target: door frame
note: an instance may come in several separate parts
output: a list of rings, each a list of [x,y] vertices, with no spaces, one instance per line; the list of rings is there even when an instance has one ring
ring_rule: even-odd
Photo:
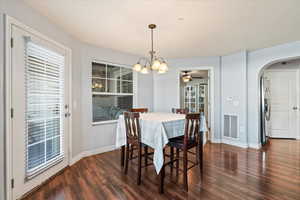
[[[180,103],[181,99],[180,94],[180,73],[183,71],[191,70],[189,71],[196,70],[207,70],[209,74],[209,93],[210,111],[210,126],[211,124],[210,131],[210,138],[209,138],[211,142],[216,142],[214,138],[214,133],[215,127],[214,129],[215,123],[214,124],[215,120],[214,118],[215,116],[214,109],[214,94],[215,96],[214,87],[214,79],[215,75],[214,71],[214,67],[210,66],[201,66],[199,67],[193,67],[179,68],[177,73],[178,85],[178,89],[179,93],[178,98],[179,106],[180,108]]]
[[[68,118],[69,122],[69,131],[65,134],[68,134],[69,141],[68,142],[68,146],[66,149],[68,156],[68,164],[70,165],[71,158],[72,154],[72,110],[73,112],[72,102],[72,53],[71,49],[55,41],[41,33],[20,22],[12,17],[4,14],[5,20],[5,65],[4,69],[5,69],[4,75],[5,81],[5,139],[5,171],[6,175],[5,180],[5,191],[7,200],[11,200],[13,196],[12,193],[11,181],[13,177],[12,176],[12,169],[13,165],[12,160],[12,139],[11,134],[12,129],[11,108],[12,108],[11,97],[12,90],[11,83],[12,71],[11,73],[12,65],[11,39],[12,33],[12,26],[16,26],[24,30],[29,33],[49,42],[65,50],[66,52],[66,62],[69,69],[69,78],[68,76],[69,89],[68,93],[69,97],[69,105],[71,116]]]
[[[299,68],[297,69],[284,69],[284,67],[281,69],[264,69],[264,74],[266,71],[271,72],[296,72],[296,93],[297,98],[296,100],[298,109],[297,114],[297,119],[295,120],[299,123],[296,123],[296,132],[295,139],[300,139],[300,132],[299,134],[300,128],[300,108],[299,108],[300,106],[300,66],[298,66]]]

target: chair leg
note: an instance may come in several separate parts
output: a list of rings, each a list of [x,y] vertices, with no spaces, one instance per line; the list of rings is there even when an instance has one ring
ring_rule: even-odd
[[[126,145],[126,149],[125,152],[126,150],[125,163],[125,170],[124,171],[126,175],[128,171],[129,154],[129,144]]]
[[[159,193],[162,194],[164,193],[164,184],[165,170],[165,166],[163,166],[159,174],[160,183],[159,184]]]
[[[179,150],[180,149],[176,148],[176,160],[177,158],[176,163],[176,177],[178,177],[179,173],[179,159],[180,153],[179,155]]]
[[[170,162],[171,173],[171,177],[173,174],[173,168],[174,154],[174,147],[170,147],[170,158],[171,164]]]
[[[200,147],[199,149],[199,145],[197,145],[196,148],[196,164],[199,165],[199,155],[200,157],[199,151]]]
[[[145,161],[145,165],[147,168],[148,162],[148,146],[146,146],[144,147]]]
[[[160,178],[159,183],[159,193],[162,194],[164,193],[164,186],[165,170],[165,166],[163,163],[163,166],[159,174],[159,180]],[[163,149],[163,155],[164,157],[165,158],[165,149]],[[164,161],[166,160],[164,159]]]
[[[138,146],[138,172],[137,185],[140,185],[141,183],[141,165],[142,158],[142,154],[141,150],[142,152],[141,142]]]
[[[187,173],[188,169],[187,166],[188,162],[187,155],[187,151],[185,148],[183,151],[183,178],[184,188],[187,192],[188,190],[188,180]]]
[[[198,146],[199,152],[199,158],[200,166],[199,164],[200,168],[200,172],[202,176],[203,174],[203,140],[202,133],[200,139],[199,144],[199,148]]]
[[[125,153],[125,145],[121,146],[121,167],[124,167]]]

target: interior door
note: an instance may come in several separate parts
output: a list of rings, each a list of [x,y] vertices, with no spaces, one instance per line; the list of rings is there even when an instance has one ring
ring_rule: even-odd
[[[11,146],[12,158],[12,195],[13,199],[18,199],[56,173],[68,165],[68,133],[69,129],[68,98],[68,65],[66,61],[66,50],[54,44],[32,34],[14,25],[12,29],[13,46],[11,50],[12,60],[11,89],[12,121],[12,142]]]
[[[270,137],[275,138],[297,138],[297,114],[298,110],[297,99],[298,94],[297,93],[297,82],[298,84],[297,78],[298,70],[267,70],[266,75],[270,82],[270,90],[271,106],[270,129]]]

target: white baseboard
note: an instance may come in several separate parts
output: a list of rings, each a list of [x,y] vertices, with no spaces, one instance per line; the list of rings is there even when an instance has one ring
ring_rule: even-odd
[[[222,143],[221,140],[222,139],[217,139],[213,138],[211,141],[211,143]]]
[[[110,145],[112,146],[107,146],[92,150],[89,150],[82,152],[71,159],[69,164],[70,166],[74,164],[83,158],[86,157],[102,153],[112,151],[116,149],[116,146],[114,145]],[[222,143],[240,147],[243,148],[249,148],[247,147],[258,149],[261,147],[261,144],[257,144],[251,143],[248,145],[244,143],[237,141],[225,139],[214,139],[210,142],[215,143]],[[203,144],[204,146],[207,142],[205,139]]]
[[[70,166],[74,164],[80,160],[84,157],[85,157],[85,152],[81,152],[83,153],[80,153],[72,158],[71,159],[69,164]]]
[[[235,140],[225,139],[227,138],[224,138],[220,139],[214,139],[210,142],[213,143],[222,143],[230,145],[237,146],[243,148],[250,148],[259,149],[261,148],[261,144],[260,143],[256,144],[258,143],[243,143],[239,141]]]
[[[223,138],[222,141],[222,143],[231,145],[236,146],[243,148],[248,148],[248,144],[247,143],[243,143],[239,141],[227,139]]]
[[[249,148],[260,149],[262,145],[260,144],[262,143],[250,143],[248,144]]]
[[[79,154],[75,156],[71,159],[69,164],[70,166],[74,164],[83,158],[86,157],[102,153],[112,151],[116,149],[115,145],[110,145],[112,146],[107,146],[92,150],[89,150],[82,152]]]
[[[86,151],[85,156],[85,157],[94,155],[106,152],[112,151],[116,149],[115,145],[110,145],[112,146],[107,146],[92,150],[90,150]]]

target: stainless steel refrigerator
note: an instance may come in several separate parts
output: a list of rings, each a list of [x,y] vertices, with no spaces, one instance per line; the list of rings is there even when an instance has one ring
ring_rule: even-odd
[[[262,74],[260,81],[260,112],[261,130],[260,128],[261,136],[261,144],[264,145],[268,142],[268,138],[270,130],[270,125],[271,103],[270,84],[270,80],[269,80],[265,77]]]

